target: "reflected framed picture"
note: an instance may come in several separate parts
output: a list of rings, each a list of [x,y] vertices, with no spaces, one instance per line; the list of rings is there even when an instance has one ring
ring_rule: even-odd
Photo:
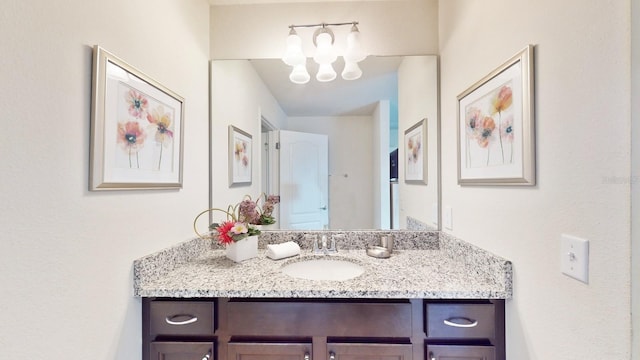
[[[230,186],[237,185],[250,185],[252,181],[252,136],[248,133],[230,124],[229,129],[229,182]]]
[[[407,183],[428,184],[427,163],[427,119],[424,118],[412,126],[404,132],[404,166],[405,182]]]
[[[89,187],[91,191],[108,190],[178,189],[182,187],[184,107],[184,98],[169,89],[97,45],[93,49],[93,67],[90,164]]]
[[[529,45],[458,96],[458,124],[457,128],[458,152],[458,185],[535,185],[535,142],[534,119],[534,75],[533,46]]]

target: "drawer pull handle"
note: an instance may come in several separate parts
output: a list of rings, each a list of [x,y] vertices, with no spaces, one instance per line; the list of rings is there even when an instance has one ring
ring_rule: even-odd
[[[201,359],[204,360],[210,360],[211,356],[210,353],[208,353]]]
[[[181,315],[175,315],[170,317],[166,317],[165,320],[167,324],[172,325],[178,325],[178,326],[182,325],[186,325],[194,323],[198,321],[198,317],[191,315],[179,314]],[[189,319],[181,321],[178,321],[172,320],[179,317],[189,317]]]
[[[305,353],[304,356],[304,360],[310,360],[310,355],[309,353]]]
[[[429,352],[428,359],[429,360],[437,360],[433,352]]]
[[[336,357],[334,352],[332,351],[328,354],[330,355],[329,358],[331,360],[335,360],[335,356]]]
[[[472,328],[477,326],[478,325],[478,321],[463,317],[451,317],[453,318],[446,319],[444,320],[444,324],[448,326],[462,328]]]

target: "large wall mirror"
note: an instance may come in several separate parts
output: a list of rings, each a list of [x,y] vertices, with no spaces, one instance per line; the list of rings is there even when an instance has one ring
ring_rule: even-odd
[[[310,65],[311,82],[303,85],[294,84],[289,79],[290,68],[279,59],[215,60],[211,62],[212,179],[211,184],[211,206],[224,208],[244,194],[258,194],[262,192],[281,195],[283,201],[277,208],[278,229],[438,229],[439,199],[439,129],[438,56],[410,56],[370,56],[359,64],[364,74],[360,79],[349,81],[339,79],[322,83],[315,80],[315,69]],[[225,176],[215,175],[227,169],[221,165],[228,156],[226,130],[230,124],[252,134],[254,151],[253,179],[249,186],[229,186]],[[406,181],[407,166],[417,166],[423,168],[424,179]],[[307,134],[318,135],[321,140],[317,145]],[[325,164],[321,158],[318,152],[326,152]],[[417,138],[412,130],[417,127],[421,130]],[[326,143],[327,149],[322,151],[322,138]],[[336,63],[338,74],[342,66]]]

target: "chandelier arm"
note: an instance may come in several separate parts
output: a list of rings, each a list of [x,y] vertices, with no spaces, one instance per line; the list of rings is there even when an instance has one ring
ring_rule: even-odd
[[[360,23],[357,21],[351,21],[353,22],[333,23],[327,23],[311,24],[291,25],[287,26],[291,29],[300,28],[320,27],[335,26],[353,25],[357,25]]]

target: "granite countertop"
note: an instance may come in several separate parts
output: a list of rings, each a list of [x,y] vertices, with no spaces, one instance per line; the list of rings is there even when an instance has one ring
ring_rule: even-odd
[[[311,233],[275,231],[262,233],[258,257],[237,264],[226,258],[222,249],[218,249],[210,240],[195,239],[141,258],[134,262],[134,292],[136,296],[188,298],[198,297],[343,298],[426,298],[449,299],[507,299],[512,297],[511,274],[512,270],[510,262],[448,235],[431,231],[392,231],[396,239],[396,248],[389,259],[378,259],[366,255],[366,244],[375,242],[383,232],[342,232],[351,240],[335,254],[325,255],[315,255],[302,240],[303,235]],[[339,281],[324,281],[293,278],[280,271],[281,266],[308,258],[343,259],[360,264],[365,270],[364,274],[349,280]],[[277,243],[291,240],[298,242],[303,248],[300,256],[278,260],[266,258],[265,243]]]

